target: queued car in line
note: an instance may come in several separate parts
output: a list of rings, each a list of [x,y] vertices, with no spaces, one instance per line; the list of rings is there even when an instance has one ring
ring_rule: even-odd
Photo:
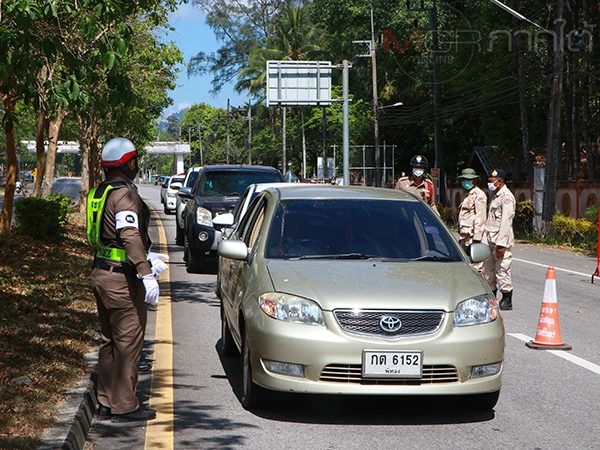
[[[184,234],[185,226],[183,214],[185,207],[191,196],[192,190],[201,167],[199,166],[189,168],[186,172],[182,187],[179,190],[176,197],[176,236],[175,240],[177,245],[184,245]]]
[[[251,184],[255,183],[276,182],[284,181],[281,172],[274,167],[245,165],[213,165],[202,167],[198,173],[194,187],[189,196],[185,191],[179,196],[188,200],[183,212],[183,220],[185,228],[184,237],[184,259],[187,271],[191,273],[196,273],[204,271],[208,263],[216,263],[216,251],[222,229],[226,223],[221,222],[219,216],[233,211],[241,193]]]
[[[458,245],[445,225],[427,205],[407,193],[384,189],[332,186],[299,189],[292,187],[268,188],[255,199],[230,238],[219,242],[219,289],[221,301],[221,348],[224,355],[242,354],[242,405],[247,409],[259,408],[268,402],[270,391],[322,394],[395,395],[451,395],[472,408],[493,409],[499,397],[505,348],[505,332],[497,301],[487,285],[470,264],[489,258],[489,247],[480,243],[470,247],[470,259]]]
[[[170,177],[164,184],[164,188],[161,188],[162,201],[165,215],[166,214],[174,213],[176,209],[176,198],[177,193],[181,187],[184,180],[185,174],[178,174]]]

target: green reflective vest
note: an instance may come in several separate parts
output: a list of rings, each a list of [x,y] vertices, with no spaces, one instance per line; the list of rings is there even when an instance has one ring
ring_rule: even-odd
[[[101,236],[102,217],[106,200],[110,191],[118,186],[123,182],[117,182],[113,184],[102,184],[97,188],[90,189],[87,199],[87,219],[86,234],[88,243],[95,251],[95,257],[116,262],[127,262],[128,260],[125,249],[121,248],[109,247],[103,244]]]

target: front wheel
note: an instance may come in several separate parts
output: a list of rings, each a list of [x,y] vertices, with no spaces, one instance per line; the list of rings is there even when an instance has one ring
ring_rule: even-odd
[[[185,230],[182,228],[180,228],[176,220],[176,234],[175,243],[180,246],[184,245],[184,236]]]
[[[189,242],[186,235],[184,237],[184,258],[186,269],[188,273],[201,273],[204,268],[204,262],[203,257],[198,255],[194,253],[193,249],[189,246]]]
[[[242,387],[241,402],[244,409],[248,410],[261,409],[265,404],[268,391],[257,385],[253,382],[252,373],[251,356],[247,333],[245,333],[243,338],[241,359],[242,365]]]

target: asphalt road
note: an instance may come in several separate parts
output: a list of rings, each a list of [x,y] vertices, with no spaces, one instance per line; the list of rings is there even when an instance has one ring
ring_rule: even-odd
[[[219,303],[214,294],[216,275],[188,275],[182,261],[182,248],[174,245],[175,232],[174,217],[160,213],[169,244],[170,259],[174,404],[173,442],[154,443],[147,448],[292,449],[450,448],[455,449],[514,448],[533,449],[600,448],[600,439],[597,435],[600,421],[600,347],[597,343],[600,318],[600,284],[592,285],[589,279],[595,268],[595,259],[567,252],[517,244],[513,264],[514,310],[503,314],[508,335],[502,393],[495,411],[483,413],[464,410],[445,399],[431,399],[392,397],[279,396],[276,407],[257,413],[246,412],[239,403],[240,371],[238,359],[222,357],[218,352],[220,335]],[[557,268],[557,287],[563,339],[574,347],[572,352],[530,351],[523,342],[535,335],[548,264]],[[144,449],[147,429],[141,425],[109,423],[94,426],[87,448],[106,449]],[[161,211],[158,188],[153,186],[139,189],[157,211]],[[147,397],[149,386],[148,376],[143,376],[140,385],[140,396]],[[154,317],[151,313],[147,335],[149,348],[153,343]],[[157,241],[157,228],[153,228],[153,240]]]

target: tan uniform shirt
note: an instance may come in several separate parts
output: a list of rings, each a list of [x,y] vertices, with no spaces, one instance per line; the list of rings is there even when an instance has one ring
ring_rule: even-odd
[[[460,242],[467,247],[475,241],[482,241],[486,221],[487,207],[487,196],[479,187],[475,186],[469,192],[461,204],[459,209],[458,222],[460,238]]]
[[[487,238],[487,242],[502,247],[509,248],[513,246],[514,242],[513,221],[515,214],[516,203],[515,198],[511,191],[504,184],[496,193],[492,198],[489,205],[489,209],[487,221],[485,227],[485,231]]]
[[[129,259],[139,275],[143,276],[151,273],[151,266],[146,257],[146,252],[150,249],[151,241],[148,232],[150,217],[149,209],[137,192],[137,188],[127,177],[115,176],[109,180],[125,181],[126,186],[116,188],[110,192],[106,201],[102,222],[102,240],[105,245],[125,248]]]
[[[404,190],[415,195],[432,208],[435,212],[439,214],[435,205],[434,190],[433,184],[430,179],[423,178],[421,182],[417,183],[413,178],[405,177],[401,177],[398,181],[395,187],[396,190]]]

